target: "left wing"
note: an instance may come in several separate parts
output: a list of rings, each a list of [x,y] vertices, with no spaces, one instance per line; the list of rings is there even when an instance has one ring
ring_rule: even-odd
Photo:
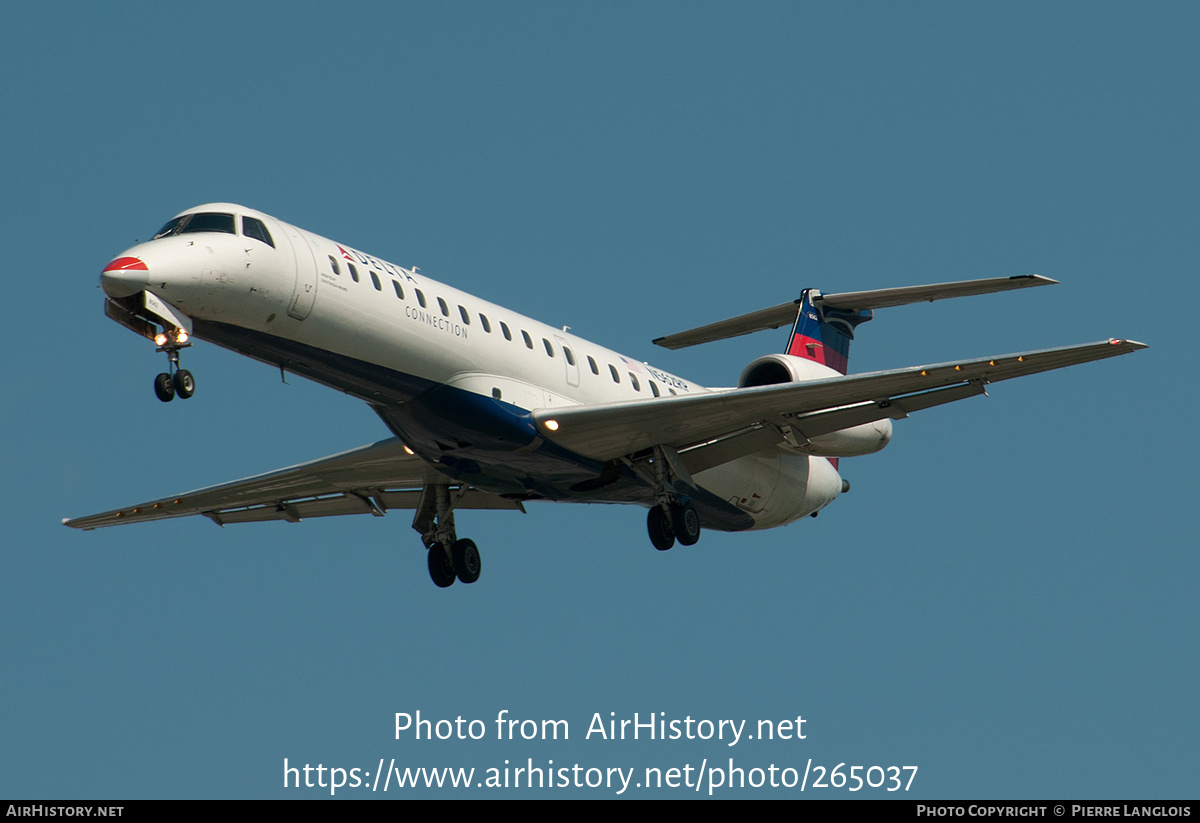
[[[734,437],[742,438],[739,449],[726,449],[721,458],[727,461],[786,440],[781,427],[791,427],[807,438],[887,417],[902,418],[909,412],[983,393],[984,384],[1120,355],[1147,347],[1134,341],[1113,339],[1089,344],[817,380],[618,403],[538,410],[532,414],[542,437],[586,457],[607,461],[661,444],[680,450]]]
[[[398,439],[393,438],[336,455],[257,476],[84,517],[63,520],[64,525],[85,530],[121,524],[202,514],[219,524],[273,520],[297,521],[303,518],[348,514],[383,514],[389,509],[417,509],[423,488],[427,483],[448,481],[420,459],[407,453]],[[463,496],[455,508],[494,509],[519,509],[521,504],[471,488]]]

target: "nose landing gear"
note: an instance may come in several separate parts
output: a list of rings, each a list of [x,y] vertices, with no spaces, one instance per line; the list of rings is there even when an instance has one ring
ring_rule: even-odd
[[[154,381],[154,391],[160,401],[169,402],[177,395],[183,399],[192,398],[196,387],[193,375],[179,366],[179,350],[190,345],[187,333],[180,328],[171,332],[164,332],[157,335],[154,340],[158,345],[158,351],[165,351],[169,356],[169,371],[158,374]]]

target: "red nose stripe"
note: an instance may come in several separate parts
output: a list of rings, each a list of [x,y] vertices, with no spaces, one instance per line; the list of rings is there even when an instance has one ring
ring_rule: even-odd
[[[134,257],[122,257],[113,260],[105,266],[104,271],[135,270],[148,270],[147,266],[141,259]]]

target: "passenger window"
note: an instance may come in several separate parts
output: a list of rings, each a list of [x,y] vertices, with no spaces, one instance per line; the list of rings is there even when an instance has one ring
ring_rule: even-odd
[[[374,287],[377,291],[381,291],[381,284],[379,278],[373,270],[368,270]]]
[[[426,308],[427,304],[426,299],[423,293],[420,289],[415,289],[415,293],[416,293],[419,304],[422,308]]]
[[[392,282],[397,298],[403,300],[404,298],[403,289],[398,281],[393,280]]]
[[[658,388],[656,384],[653,380],[648,381],[650,389],[654,397],[659,397],[660,393]]]
[[[448,306],[444,299],[438,296],[437,300],[439,304],[440,309],[443,316],[449,317],[449,311]]]
[[[470,325],[470,317],[467,311],[463,306],[459,305],[460,315],[465,325]]]
[[[256,218],[248,216],[243,216],[243,234],[248,237],[261,241],[274,248],[274,244],[268,231],[264,224]]]
[[[503,335],[507,341],[512,341],[513,337],[509,328],[505,322],[501,321],[500,324]]]
[[[554,357],[554,351],[549,341],[543,338],[543,342],[547,355],[552,358]]]
[[[619,384],[620,380],[619,374],[617,370],[613,365],[609,364],[610,373],[614,382]]]
[[[526,331],[522,330],[521,334],[522,334],[525,344],[529,349],[533,350],[533,344],[532,340],[530,336]]]
[[[350,271],[352,279],[355,283],[359,282],[359,276],[358,271],[356,267],[353,263],[349,263],[348,267]]]
[[[491,328],[490,323],[487,317],[480,312],[479,316],[482,326],[485,332],[491,333]]]
[[[635,391],[640,391],[640,385],[638,380],[636,376],[631,372],[629,374],[632,385]]]
[[[563,348],[564,354],[569,365],[575,366],[576,364],[573,354],[568,347],[564,346]]]
[[[330,262],[332,271],[336,275],[340,275],[340,269],[339,265],[337,261],[333,256],[329,256],[328,258]]]
[[[587,359],[591,370],[594,375],[599,375],[599,370],[596,362],[593,357],[589,355]]]

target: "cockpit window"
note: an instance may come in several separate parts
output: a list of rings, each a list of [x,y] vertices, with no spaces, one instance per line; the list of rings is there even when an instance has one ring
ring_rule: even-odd
[[[174,218],[167,223],[151,238],[156,240],[162,238],[176,234],[180,225],[188,219],[192,215],[185,215]]]
[[[233,214],[217,213],[193,213],[180,216],[170,221],[155,235],[153,239],[158,239],[179,234],[197,232],[212,232],[232,234],[236,234],[235,220]]]
[[[262,221],[250,216],[243,216],[242,220],[243,226],[243,234],[247,237],[259,240],[274,248],[274,244],[270,235],[266,227]]]
[[[212,232],[236,234],[233,214],[213,213],[197,213],[192,215],[192,219],[180,228],[180,233],[205,232]]]

